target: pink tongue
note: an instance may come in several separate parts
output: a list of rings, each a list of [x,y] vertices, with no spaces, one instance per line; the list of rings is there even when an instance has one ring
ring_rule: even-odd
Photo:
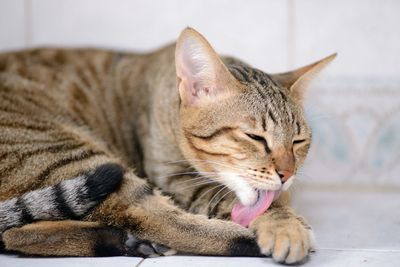
[[[263,190],[259,192],[259,198],[255,204],[251,206],[243,206],[240,202],[235,204],[231,212],[231,217],[233,221],[247,228],[251,221],[252,221],[258,216],[264,213],[270,206],[274,199],[275,191],[269,190]]]

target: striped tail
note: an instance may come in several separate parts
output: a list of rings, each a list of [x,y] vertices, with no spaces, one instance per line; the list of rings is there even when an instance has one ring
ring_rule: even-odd
[[[9,228],[21,226],[35,221],[44,220],[80,219],[92,208],[99,204],[109,194],[116,190],[122,181],[123,175],[123,170],[118,164],[105,164],[98,167],[94,170],[68,180],[63,181],[53,186],[42,189],[32,191],[20,197],[14,198],[0,203],[0,234]]]

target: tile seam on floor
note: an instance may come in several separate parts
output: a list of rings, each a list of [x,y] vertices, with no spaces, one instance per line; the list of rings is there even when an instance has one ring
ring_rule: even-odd
[[[140,259],[142,260],[134,267],[139,267],[145,260],[145,258]]]

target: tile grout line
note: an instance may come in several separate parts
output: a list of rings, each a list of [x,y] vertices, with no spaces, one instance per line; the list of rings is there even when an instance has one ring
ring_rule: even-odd
[[[134,267],[139,267],[145,260],[145,258],[140,259],[142,260]]]

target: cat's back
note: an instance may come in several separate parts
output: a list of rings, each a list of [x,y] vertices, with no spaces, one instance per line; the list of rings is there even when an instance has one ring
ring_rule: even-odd
[[[104,90],[112,72],[113,66],[122,58],[136,56],[132,54],[125,53],[108,50],[96,49],[73,49],[51,48],[39,48],[12,52],[0,53],[0,93],[2,97],[0,101],[0,107],[8,107],[17,105],[21,109],[33,109],[32,112],[37,113],[41,112],[40,106],[46,106],[47,111],[51,110],[59,112],[61,107],[67,109],[78,104],[85,104],[88,100],[89,95],[99,95],[98,92]],[[35,105],[31,105],[34,100]]]
[[[90,126],[99,125],[98,121],[103,119],[105,109],[109,114],[116,113],[121,114],[121,107],[131,107],[131,113],[135,111],[135,107],[146,105],[146,100],[153,92],[148,88],[154,88],[150,84],[164,79],[154,79],[155,76],[166,76],[168,81],[175,81],[173,58],[174,52],[174,45],[170,45],[148,53],[136,53],[99,49],[77,49],[43,48],[4,53],[0,53],[0,116],[9,116],[9,110],[16,109],[31,116],[37,116],[54,121],[61,119],[81,122],[84,115],[93,114],[83,123]],[[1,110],[7,110],[6,115]]]
[[[108,70],[112,63],[113,59],[116,55],[122,56],[123,54],[108,50],[92,49],[73,49],[51,48],[38,48],[36,49],[24,50],[12,52],[0,53],[0,72],[2,79],[8,78],[28,80],[49,85],[50,84],[67,78],[71,74],[80,74],[92,72],[97,75],[103,74]]]

